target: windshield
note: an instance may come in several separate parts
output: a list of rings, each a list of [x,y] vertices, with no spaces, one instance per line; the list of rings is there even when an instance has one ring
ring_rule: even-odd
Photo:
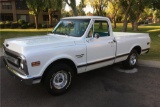
[[[86,31],[86,27],[87,28],[90,21],[90,19],[64,19],[60,21],[57,25],[53,31],[54,34],[58,34],[70,36],[77,37],[81,37],[84,33]]]

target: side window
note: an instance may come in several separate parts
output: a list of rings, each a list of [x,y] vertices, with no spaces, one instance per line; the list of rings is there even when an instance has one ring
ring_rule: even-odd
[[[109,26],[107,21],[96,20],[94,24],[94,34],[98,33],[100,36],[101,37],[103,37],[110,36],[109,31]]]

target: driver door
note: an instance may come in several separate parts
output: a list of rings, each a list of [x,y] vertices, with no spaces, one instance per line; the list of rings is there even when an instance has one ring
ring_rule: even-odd
[[[112,36],[110,36],[109,30],[109,26],[107,21],[105,20],[95,20],[91,28],[90,29],[90,30],[86,39],[87,53],[87,66],[86,71],[87,71],[102,67],[104,66],[113,64],[115,57],[115,48],[116,46],[113,40],[114,40],[114,37]]]

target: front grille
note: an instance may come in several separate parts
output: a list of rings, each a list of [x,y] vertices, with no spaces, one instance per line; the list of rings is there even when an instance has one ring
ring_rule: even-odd
[[[4,55],[4,59],[5,59],[8,66],[10,66],[15,67],[13,68],[17,70],[16,71],[24,75],[29,75],[27,65],[27,63],[24,56],[18,53],[8,49],[4,46],[2,47],[3,49]],[[21,64],[23,64],[23,69],[21,65]]]
[[[19,68],[20,67],[19,62],[18,56],[6,51],[4,48],[4,56],[9,64],[13,65],[14,67]]]
[[[9,57],[10,56],[14,58],[18,58],[18,56],[6,51],[7,50],[3,50],[5,51],[5,55],[6,53]]]
[[[17,68],[21,67],[20,66],[15,64],[15,63],[12,62],[8,60],[6,61]]]

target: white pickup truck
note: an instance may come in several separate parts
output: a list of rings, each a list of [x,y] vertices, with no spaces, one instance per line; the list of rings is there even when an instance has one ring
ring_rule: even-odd
[[[143,54],[148,52],[150,47],[150,39],[149,34],[145,33],[132,33],[116,32],[112,32],[112,27],[109,18],[96,16],[81,16],[75,17],[62,18],[52,32],[53,33],[43,36],[30,37],[20,38],[6,39],[3,45],[4,59],[5,64],[7,69],[13,76],[18,78],[27,84],[44,83],[47,90],[53,95],[58,95],[64,93],[68,90],[75,75],[109,65],[122,61],[123,61],[123,65],[127,68],[132,68],[136,66],[137,60],[137,55]]]

